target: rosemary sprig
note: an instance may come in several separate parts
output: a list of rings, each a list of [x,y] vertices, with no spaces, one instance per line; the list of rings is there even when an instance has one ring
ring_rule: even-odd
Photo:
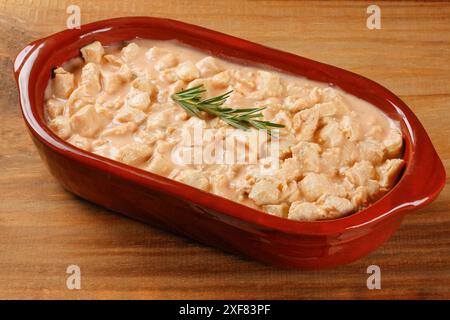
[[[271,134],[271,128],[283,128],[284,125],[261,120],[260,119],[264,115],[260,112],[265,109],[265,107],[236,109],[227,107],[222,107],[231,94],[232,90],[218,96],[203,100],[202,101],[201,94],[207,91],[202,84],[179,92],[172,95],[171,98],[181,106],[189,114],[193,116],[200,117],[200,112],[203,111],[211,115],[218,117],[230,125],[238,129],[247,130],[251,127],[264,130]]]

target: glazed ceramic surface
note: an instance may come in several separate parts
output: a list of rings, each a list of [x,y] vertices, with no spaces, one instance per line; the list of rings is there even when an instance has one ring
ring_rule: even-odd
[[[188,236],[199,241],[273,265],[307,268],[323,268],[351,262],[367,254],[379,246],[392,235],[406,214],[424,206],[435,199],[445,184],[445,170],[423,127],[409,108],[396,96],[388,90],[372,81],[348,71],[203,28],[172,20],[146,17],[130,17],[100,21],[83,26],[79,29],[67,30],[31,43],[18,54],[14,64],[14,70],[20,96],[20,103],[25,121],[42,158],[51,172],[66,189],[88,200],[147,223]],[[64,62],[79,55],[79,48],[96,40],[105,45],[132,39],[137,37],[164,40],[175,39],[194,47],[224,58],[252,64],[263,64],[314,80],[329,83],[371,103],[399,122],[404,136],[406,169],[397,185],[381,199],[366,209],[340,219],[310,222],[298,222],[272,216],[240,204],[160,176],[78,149],[55,136],[45,125],[43,113],[44,91],[53,69]]]

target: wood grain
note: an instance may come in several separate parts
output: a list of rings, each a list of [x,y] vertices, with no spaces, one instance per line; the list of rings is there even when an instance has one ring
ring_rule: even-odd
[[[450,189],[447,185],[437,200],[425,209],[407,217],[398,231],[385,245],[367,257],[349,265],[329,270],[311,272],[277,269],[246,260],[136,222],[79,199],[63,190],[50,175],[42,163],[26,131],[18,106],[16,90],[11,73],[14,55],[30,41],[64,29],[67,17],[66,8],[72,1],[49,0],[33,1],[0,1],[0,298],[161,298],[278,298],[283,299],[344,298],[450,298]],[[377,2],[382,11],[382,30],[366,29],[366,9],[370,2],[266,1],[86,1],[78,0],[82,15],[82,23],[118,16],[145,15],[168,17],[193,23],[338,66],[364,75],[384,85],[400,96],[415,112],[426,128],[446,167],[450,172],[450,63],[450,2]],[[382,273],[382,290],[368,290],[366,286],[366,267],[372,264],[380,265]],[[82,271],[82,290],[67,290],[66,285],[66,267],[76,263]]]

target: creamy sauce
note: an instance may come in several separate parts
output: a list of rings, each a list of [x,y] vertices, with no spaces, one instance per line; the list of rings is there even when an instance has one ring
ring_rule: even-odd
[[[278,216],[298,220],[316,220],[340,217],[360,210],[373,202],[393,186],[404,165],[401,159],[402,135],[397,123],[371,104],[332,86],[263,67],[249,66],[217,58],[174,41],[160,41],[137,39],[130,43],[106,47],[96,42],[81,49],[83,58],[72,59],[57,69],[46,91],[46,115],[49,126],[59,137],[82,149],[156,173]],[[245,139],[244,132],[256,133],[255,128],[248,131],[236,129],[219,119],[205,115],[200,118],[190,116],[171,98],[172,94],[201,84],[206,88],[205,98],[219,95],[229,90],[234,90],[223,107],[242,108],[265,107],[263,120],[285,125],[272,137],[265,137],[254,144]],[[230,147],[236,156],[245,155],[241,164],[236,161],[205,161],[203,152],[198,161],[191,157],[189,162],[181,156],[188,152],[195,153],[210,148],[217,157],[217,142]],[[269,170],[261,170],[267,162],[278,164]],[[271,150],[262,148],[271,143],[278,148]],[[251,152],[256,155],[256,162],[249,161]],[[193,138],[197,131],[202,133],[201,139]],[[230,139],[237,136],[232,145]]]

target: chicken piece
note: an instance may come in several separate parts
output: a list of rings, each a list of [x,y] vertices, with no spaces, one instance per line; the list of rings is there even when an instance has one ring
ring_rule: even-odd
[[[157,58],[157,61],[155,65],[155,69],[158,71],[162,71],[171,68],[176,67],[178,64],[178,58],[172,53],[166,53]]]
[[[199,170],[188,169],[180,172],[174,179],[178,181],[199,189],[206,191],[208,191],[208,190],[210,186],[209,181],[206,175]]]
[[[319,136],[321,140],[325,142],[325,144],[331,147],[337,147],[342,145],[344,141],[344,138],[343,133],[340,128],[338,123],[333,120],[331,120],[327,122],[327,123],[320,131]]]
[[[340,92],[336,89],[331,87],[321,88],[321,97],[323,102],[334,102],[337,106],[338,110],[345,110],[347,113],[348,109],[344,102]]]
[[[292,122],[291,117],[286,111],[282,110],[280,110],[271,120],[271,122],[286,126],[285,127],[284,131],[283,129],[274,128],[271,130],[275,131],[278,130],[282,131],[279,133],[282,135],[287,134],[292,127]]]
[[[153,47],[148,50],[145,54],[146,58],[151,61],[156,62],[155,67],[156,70],[161,71],[171,68],[176,67],[178,64],[178,59],[176,55],[169,51],[163,48],[157,47]]]
[[[317,200],[321,196],[326,193],[329,193],[332,184],[326,175],[314,173],[308,173],[299,183],[300,190],[307,200],[313,202]]]
[[[366,133],[365,131],[364,134],[366,137],[377,137],[377,138],[383,135],[384,134],[383,129],[380,125],[376,124],[372,124],[368,129]]]
[[[169,141],[171,142],[159,140],[157,143],[155,150],[159,153],[162,154],[169,154],[173,148],[176,144],[174,141]]]
[[[98,93],[101,89],[101,85],[100,78],[101,73],[100,68],[98,64],[91,63],[87,63],[82,69],[81,78],[81,86],[83,86],[85,90],[84,90],[86,94],[90,95],[94,95]]]
[[[50,121],[49,124],[50,129],[59,137],[64,140],[68,139],[71,135],[71,129],[70,122],[68,118],[62,116],[58,116]]]
[[[171,108],[153,114],[149,117],[147,119],[146,126],[146,130],[149,131],[166,128],[175,122],[174,120],[176,120],[173,113],[176,111],[172,108]]]
[[[320,172],[330,175],[328,176],[333,176],[337,174],[342,165],[341,158],[342,153],[341,152],[341,148],[326,148],[320,156],[319,163],[316,164],[314,158],[312,162],[312,169],[317,168],[317,170],[310,170],[316,172]]]
[[[310,88],[301,84],[297,82],[291,81],[289,81],[286,86],[286,95],[289,97],[295,97],[295,98],[303,96],[308,89],[308,92]],[[298,112],[300,110],[298,110],[294,112]]]
[[[151,102],[149,93],[132,88],[128,93],[126,99],[126,105],[130,107],[138,109],[143,111],[147,111],[149,107]]]
[[[366,186],[359,186],[348,195],[354,207],[358,209],[358,210],[364,207],[368,204],[371,199],[377,198],[380,193],[380,186],[378,182],[374,180],[369,180]]]
[[[120,57],[118,57],[115,55],[107,54],[109,55],[104,55],[103,58],[109,63],[117,67],[121,67],[124,63]]]
[[[86,151],[90,151],[91,149],[91,145],[90,140],[77,134],[73,134],[68,141],[68,142],[77,147]]]
[[[139,129],[134,136],[134,139],[139,142],[149,145],[155,145],[160,139],[164,138],[164,137],[163,133],[159,132],[148,132],[142,129]]]
[[[340,154],[341,160],[341,166],[352,166],[356,161],[360,160],[360,155],[359,148],[355,147],[355,143],[353,142],[348,141],[344,141],[343,145],[335,149],[339,149],[341,150]]]
[[[173,83],[179,80],[177,75],[176,73],[176,69],[172,68],[168,69],[166,69],[160,72],[159,73],[159,80],[164,82]]]
[[[164,156],[157,152],[156,151],[151,159],[149,165],[144,169],[151,172],[157,174],[164,176],[168,176],[171,172],[173,169],[170,159],[165,158]]]
[[[131,43],[126,46],[127,47],[122,48],[121,52],[122,58],[123,58],[125,62],[129,63],[136,59],[139,54],[139,51],[140,49],[138,45],[134,43]]]
[[[250,96],[256,92],[254,92],[257,87],[256,85],[255,72],[241,69],[233,70],[232,78],[233,77],[232,81],[234,93],[236,93],[242,96],[247,96],[247,95],[251,98],[258,98],[263,99],[263,96],[258,97],[254,96]]]
[[[55,117],[59,116],[63,115],[64,109],[64,104],[61,100],[53,99],[49,99],[46,103],[46,110],[49,118],[52,119],[57,118]]]
[[[257,205],[278,204],[281,194],[279,187],[281,185],[280,181],[276,181],[273,179],[261,179],[253,185],[248,197],[254,201]]]
[[[344,116],[343,116],[340,122],[340,128],[344,134],[345,138],[352,142],[358,140],[360,135],[360,126],[357,120],[350,116],[346,115]]]
[[[393,186],[403,169],[405,165],[404,159],[389,159],[382,165],[377,168],[377,170],[379,177],[379,182],[382,187],[389,188]]]
[[[54,94],[57,98],[67,99],[70,95],[74,89],[75,85],[74,79],[74,75],[60,67],[54,70],[54,78],[52,81],[53,90]]]
[[[251,171],[243,175],[237,179],[233,180],[230,181],[230,187],[233,189],[237,190],[237,192],[242,194],[246,194],[250,193],[252,187],[256,181],[257,179],[256,174],[250,170],[248,171]]]
[[[287,217],[289,209],[289,206],[285,203],[281,204],[275,205],[266,205],[262,207],[263,211],[265,211],[265,212],[275,216],[284,218]]]
[[[145,77],[139,77],[135,79],[134,79],[132,83],[131,82],[132,87],[139,90],[143,92],[147,92],[150,96],[151,97],[155,94],[156,90],[156,88],[154,84],[153,84],[151,80]]]
[[[296,96],[287,96],[283,101],[283,108],[288,110],[291,112],[298,112],[306,108],[305,105],[304,101],[303,99]]]
[[[328,212],[328,218],[337,218],[348,214],[352,212],[355,208],[351,201],[347,199],[332,195],[325,195],[318,201],[321,205],[322,208]]]
[[[123,136],[134,132],[137,130],[137,126],[135,123],[131,122],[127,122],[127,123],[120,124],[106,129],[101,133],[100,137],[102,138],[118,136]]]
[[[298,86],[294,84],[288,84],[287,89],[288,93],[288,97],[285,98],[283,103],[287,108],[290,112],[295,113],[305,109],[311,108],[315,105],[321,101],[321,90],[317,88],[309,89],[311,88],[306,88],[302,86]]]
[[[170,96],[178,92],[183,90],[185,86],[185,82],[181,80],[177,80],[169,86],[169,96]]]
[[[276,174],[277,178],[284,179],[286,179],[286,181],[291,181],[300,179],[302,176],[301,163],[298,159],[292,158],[288,158],[281,164],[280,169],[277,170]]]
[[[363,207],[368,203],[369,197],[368,191],[366,186],[358,186],[354,191],[350,193],[350,199],[352,203],[355,208],[359,209]]]
[[[319,117],[319,113],[318,109],[312,108],[310,109],[302,110],[294,115],[293,120],[293,127],[299,132],[298,137],[302,141],[309,141],[313,139],[316,130],[318,126]]]
[[[208,93],[208,89],[210,80],[208,79],[201,78],[197,78],[187,84],[186,89],[195,87],[201,85],[203,85],[207,91],[206,92],[204,95],[206,96],[210,95]],[[179,80],[176,82],[182,82],[183,84],[186,82]]]
[[[262,94],[261,98],[278,97],[283,94],[283,87],[281,83],[280,77],[276,74],[272,72],[258,70],[257,73],[257,90]]]
[[[70,115],[72,115],[83,107],[89,104],[95,104],[96,102],[96,97],[93,96],[88,93],[85,86],[80,86],[74,90],[71,94],[69,98],[66,103],[66,106],[68,110]]]
[[[82,108],[73,115],[70,119],[71,127],[74,132],[79,134],[84,137],[92,138],[109,123],[110,119],[109,114],[103,109],[96,108],[92,105],[87,105]]]
[[[382,191],[380,187],[381,187],[378,181],[372,179],[368,181],[367,186],[366,186],[369,197],[374,198],[376,198],[380,193],[380,191]]]
[[[129,66],[124,64],[124,65],[121,66],[117,73],[124,82],[128,82],[134,79],[135,77],[135,75],[133,71],[131,70]]]
[[[361,141],[359,144],[359,149],[360,159],[362,160],[366,160],[371,162],[374,164],[378,164],[382,162],[384,158],[384,152],[385,148],[382,144],[377,141],[370,139],[369,140]]]
[[[108,93],[114,93],[120,90],[123,84],[123,78],[117,73],[102,73],[102,83],[104,90]]]
[[[319,117],[321,118],[334,116],[337,112],[336,104],[334,102],[328,101],[330,102],[326,102],[320,103],[315,105],[315,108],[317,108],[319,112]]]
[[[373,165],[368,161],[364,160],[354,164],[351,168],[343,169],[343,173],[352,184],[359,186],[364,186],[368,184],[368,181],[374,177],[375,171]]]
[[[210,56],[207,56],[196,63],[196,68],[200,71],[201,77],[210,77],[222,71],[222,69],[219,65],[218,61],[214,58]]]
[[[308,202],[297,201],[292,203],[289,209],[288,215],[288,219],[300,221],[311,221],[318,220],[326,218],[326,213],[323,209],[312,203]]]
[[[268,135],[266,135],[264,131],[260,132],[258,139],[258,150],[255,150],[255,152],[261,152],[260,155],[262,157],[268,156],[281,159],[292,157],[292,153],[291,149],[297,141],[294,135],[286,130],[282,135],[280,130],[277,138],[273,139],[270,141],[268,141]]]
[[[230,196],[230,191],[232,191],[233,190],[229,188],[229,179],[223,174],[214,174],[211,178],[211,185],[210,192],[222,197],[229,198]],[[241,192],[238,190],[236,190],[236,195],[237,195]]]
[[[281,185],[281,189],[280,200],[284,201],[291,202],[298,200],[300,197],[300,193],[297,182],[295,181],[292,181],[288,182],[283,182]]]
[[[202,129],[206,129],[207,127],[207,122],[203,119],[201,119],[197,117],[190,117],[189,120],[183,123],[182,126],[183,129],[195,129],[193,128]],[[174,111],[173,109],[172,112]]]
[[[400,154],[402,149],[403,141],[402,135],[400,131],[399,130],[391,129],[389,135],[383,143],[386,148],[388,156],[391,157],[398,157]]]
[[[320,169],[320,156],[321,148],[318,144],[309,142],[305,142],[301,141],[295,146],[291,148],[293,157],[297,159],[301,163],[303,172],[318,172]]]
[[[232,78],[229,70],[227,70],[214,75],[211,79],[211,85],[216,88],[224,88],[229,86],[231,79]]]
[[[114,98],[111,99],[107,96],[109,95],[104,95],[102,100],[102,96],[98,97],[95,101],[103,107],[112,111],[119,110],[123,105],[124,107],[124,101],[120,98],[122,97],[117,96]]]
[[[138,125],[142,123],[147,118],[147,114],[142,111],[138,109],[127,106],[123,106],[117,113],[114,119],[115,121],[120,122],[133,122],[137,124]]]
[[[103,47],[101,43],[98,41],[96,41],[80,49],[82,56],[86,63],[95,63],[99,64],[100,63],[105,52]]]
[[[197,78],[199,78],[200,74],[199,71],[195,65],[190,61],[186,61],[177,66],[176,73],[179,79],[188,82],[193,80]]]
[[[152,148],[148,145],[137,142],[133,142],[125,145],[119,149],[115,159],[126,164],[136,166],[142,164],[149,159],[152,154]]]
[[[152,61],[156,61],[162,56],[168,53],[169,53],[169,51],[165,49],[160,47],[155,46],[146,51],[145,56],[147,60]]]

